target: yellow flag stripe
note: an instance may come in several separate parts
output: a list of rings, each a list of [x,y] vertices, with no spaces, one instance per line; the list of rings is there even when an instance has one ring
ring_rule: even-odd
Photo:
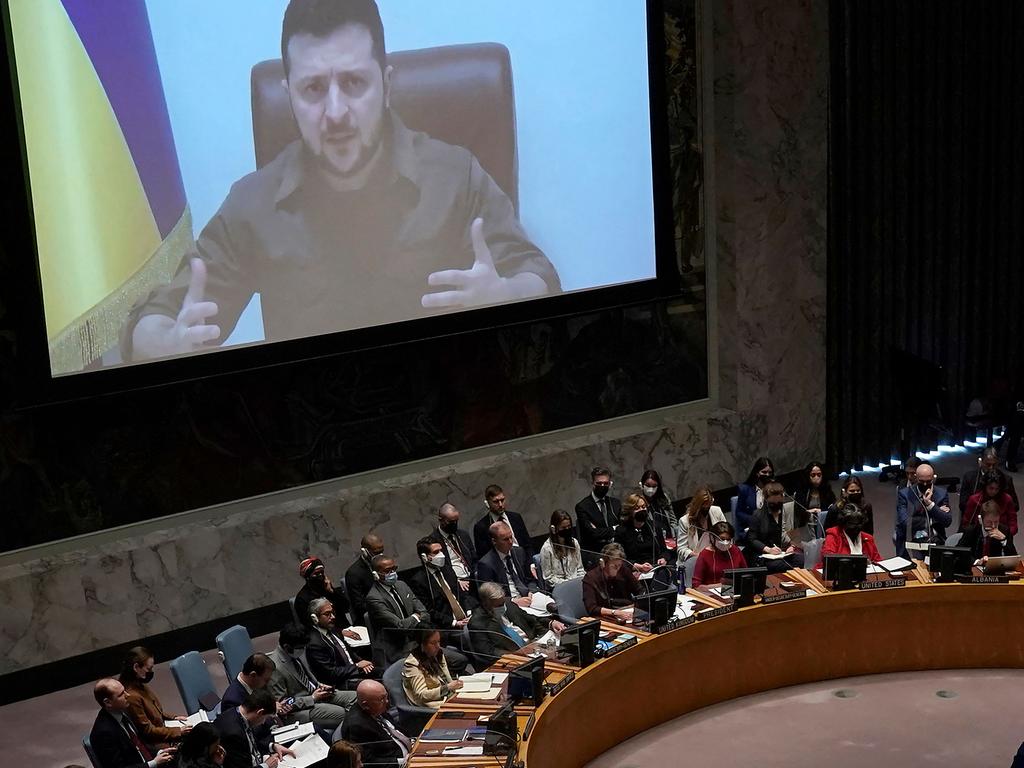
[[[161,241],[157,225],[123,134],[90,59],[61,3],[57,0],[12,0],[10,10],[23,112],[47,329],[51,340],[122,285],[156,251]]]

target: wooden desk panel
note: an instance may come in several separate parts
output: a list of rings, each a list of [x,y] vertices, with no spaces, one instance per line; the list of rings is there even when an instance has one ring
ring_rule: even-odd
[[[534,729],[519,753],[528,768],[561,768],[579,766],[642,731],[701,708],[746,695],[804,683],[867,674],[950,668],[1024,668],[1024,584],[1002,585],[919,584],[896,589],[839,592],[746,609],[662,635],[641,639],[637,646],[579,672],[574,682],[538,709]],[[616,713],[596,729],[585,713],[605,704]],[[757,659],[753,666],[745,665],[745,659]],[[666,681],[679,681],[671,690]]]

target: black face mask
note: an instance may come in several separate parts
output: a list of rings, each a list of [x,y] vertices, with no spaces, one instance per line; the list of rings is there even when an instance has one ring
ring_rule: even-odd
[[[645,524],[648,518],[648,513],[645,511],[641,512],[636,512],[634,515],[634,520],[636,523]]]
[[[851,503],[858,504],[862,501],[863,497],[863,493],[852,493],[848,494],[847,498]]]
[[[447,522],[440,524],[440,530],[447,534],[452,535],[456,534],[458,530],[458,521],[452,522]]]
[[[154,670],[150,670],[146,675],[140,678],[142,682],[148,684],[153,680],[154,676]]]
[[[571,529],[566,530],[558,532],[558,538],[560,542],[566,546],[571,546],[573,541],[573,537]]]
[[[599,499],[606,497],[609,491],[609,486],[594,486],[593,491],[595,497]]]
[[[931,483],[929,482],[927,483],[919,483],[918,488],[921,494],[926,493],[931,487]]]
[[[861,533],[862,529],[860,526],[847,526],[845,529],[846,534],[852,539],[854,539]]]
[[[767,502],[767,505],[770,510],[774,512],[782,511],[785,502]]]

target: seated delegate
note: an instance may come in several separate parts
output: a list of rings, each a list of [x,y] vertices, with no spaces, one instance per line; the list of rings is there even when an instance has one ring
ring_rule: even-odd
[[[712,544],[698,553],[692,581],[693,588],[705,585],[722,583],[726,569],[747,568],[747,562],[741,550],[735,543],[735,530],[729,522],[724,520],[711,526]]]
[[[571,517],[567,511],[559,509],[554,511],[551,517],[548,536],[541,548],[541,576],[551,586],[577,578],[582,578],[585,574],[579,542],[574,537]]]
[[[483,666],[493,663],[503,654],[519,648],[534,640],[549,629],[559,635],[566,625],[554,618],[546,622],[528,614],[507,597],[501,585],[493,582],[485,582],[479,586],[479,606],[470,619],[469,628],[470,643],[474,654]]]
[[[1001,507],[994,501],[990,500],[983,503],[980,508],[981,513],[975,523],[964,530],[959,546],[971,549],[975,560],[984,565],[989,557],[1012,556],[1018,554],[1009,528],[1001,522]]]
[[[184,721],[185,715],[168,714],[163,710],[160,700],[155,692],[149,685],[153,678],[155,661],[152,653],[144,647],[136,646],[128,651],[123,663],[119,679],[127,693],[129,704],[128,714],[142,740],[147,744],[164,745],[178,741],[190,729],[183,726],[165,727],[165,721]]]
[[[449,697],[463,687],[462,681],[455,679],[449,670],[442,648],[441,633],[437,628],[430,626],[422,626],[417,629],[417,644],[405,659],[402,668],[403,689],[408,700],[414,706],[437,708]]]
[[[713,491],[708,485],[699,486],[690,501],[684,514],[679,517],[676,536],[677,544],[677,565],[682,567],[686,560],[697,556],[710,540],[709,533],[714,525],[727,519],[720,507],[714,505]]]
[[[595,618],[605,618],[621,622],[627,621],[631,616],[630,606],[634,604],[634,597],[640,590],[640,585],[631,563],[626,561],[624,549],[618,544],[612,543],[603,547],[597,564],[590,569],[585,576],[582,583],[584,604],[588,615]]]
[[[620,523],[615,532],[614,540],[623,547],[627,557],[641,573],[649,573],[653,568],[666,565],[669,551],[665,544],[665,538],[656,528],[651,518],[647,500],[640,494],[633,493],[628,495],[623,503],[620,515]]]
[[[748,533],[748,549],[752,560],[757,564],[767,567],[770,573],[780,573],[794,567],[803,567],[803,554],[791,538],[790,533],[794,528],[794,522],[791,514],[785,509],[783,485],[775,481],[771,481],[764,487],[765,506],[754,514]]]
[[[835,527],[838,523],[839,514],[844,506],[849,503],[854,505],[860,509],[865,519],[863,530],[868,533],[874,535],[873,514],[873,508],[871,504],[864,496],[863,486],[860,479],[851,475],[843,482],[840,497],[836,502],[830,505],[823,522],[823,527],[819,529],[819,534],[823,535],[830,528]]]
[[[882,560],[872,536],[863,530],[866,520],[864,514],[855,506],[851,504],[846,504],[838,516],[838,523],[835,527],[828,529],[822,549],[818,567],[822,567],[825,555],[836,554],[851,554],[867,556],[870,562],[876,563]]]

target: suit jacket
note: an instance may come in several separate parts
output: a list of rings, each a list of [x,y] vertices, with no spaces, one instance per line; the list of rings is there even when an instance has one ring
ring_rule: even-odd
[[[131,719],[140,738],[147,744],[162,744],[180,740],[182,733],[182,727],[165,727],[164,722],[173,718],[165,712],[157,696],[149,685],[139,682],[132,682],[126,688],[129,700],[129,709],[127,714]]]
[[[426,566],[422,566],[409,576],[408,584],[413,593],[426,608],[430,616],[430,622],[440,630],[451,630],[454,618],[454,613],[448,600],[434,578],[434,570]],[[458,585],[458,580],[450,565],[444,565],[437,573],[444,579],[457,601],[461,590]],[[448,634],[443,631],[442,636]]]
[[[101,709],[98,713],[90,734],[90,743],[97,758],[105,768],[147,768],[147,761],[143,759],[124,729],[114,716],[105,709]],[[154,757],[158,750],[147,745]],[[127,718],[127,712],[123,716]]]
[[[935,485],[932,498],[933,506],[928,512],[924,508],[916,485],[900,488],[898,492],[894,540],[897,555],[905,558],[909,556],[906,546],[908,523],[910,528],[910,540],[923,544],[933,534],[943,543],[946,536],[946,527],[952,523],[952,515],[949,510],[950,504],[946,488]],[[928,524],[929,519],[931,523],[931,531]]]
[[[631,523],[621,525],[616,529],[615,541],[621,545],[625,551],[627,560],[636,563],[647,563],[655,566],[659,557],[668,560],[670,553],[664,543],[664,539],[649,519],[639,530]]]
[[[214,725],[220,735],[220,742],[225,751],[225,759],[223,764],[225,768],[253,768],[257,765],[253,760],[246,733],[247,725],[238,708],[223,710],[214,721]],[[253,731],[253,737],[261,756],[268,753],[270,748],[269,731],[262,738],[258,731]]]
[[[339,631],[350,626],[346,614],[350,609],[350,602],[345,592],[340,585],[329,592],[316,590],[307,583],[296,595],[295,604],[295,609],[300,621],[306,626],[312,629],[312,621],[310,617],[309,605],[314,599],[325,598],[331,601],[335,612],[336,627]]]
[[[355,624],[360,626],[367,610],[365,602],[366,595],[374,583],[370,565],[361,555],[348,569],[345,574],[345,584]]]
[[[221,699],[221,712],[240,706],[245,700],[248,695],[248,692],[237,679],[232,680]],[[269,720],[254,731],[259,739],[263,739],[269,743],[270,737],[270,732],[274,726]]]
[[[587,550],[582,553],[585,564],[589,565],[597,561],[599,553],[603,546],[612,541],[621,515],[621,500],[610,496],[604,497],[609,501],[610,511],[607,515],[603,515],[591,493],[576,503],[575,511],[580,544],[583,550]]]
[[[267,687],[277,701],[290,697],[295,697],[293,708],[295,711],[313,708],[314,702],[312,694],[307,687],[302,684],[295,666],[295,661],[284,652],[281,648],[277,647],[267,655],[273,660],[276,666],[270,681]],[[316,685],[311,669],[307,668],[307,673]]]
[[[470,572],[470,577],[474,578],[476,563],[478,559],[478,553],[472,538],[469,533],[459,528],[456,533],[462,556],[465,561]],[[431,539],[441,544],[446,560],[446,565],[451,567],[451,558],[448,542],[444,534],[440,531],[439,527],[435,526],[430,535]]]
[[[360,746],[363,764],[369,766],[397,766],[402,756],[402,750],[382,725],[376,720],[368,715],[360,706],[356,705],[349,710],[341,726],[341,739]]]
[[[1012,537],[1018,532],[1017,509],[1012,497],[1005,491],[994,499],[1000,511],[1000,524],[1008,528]],[[981,506],[987,499],[982,491],[971,496],[961,517],[960,531],[972,526],[977,522],[977,517],[981,511]]]
[[[957,546],[970,548],[975,559],[982,558],[985,538],[983,527],[979,525],[974,525],[965,529]],[[993,539],[989,539],[989,557],[1018,555],[1013,538],[1007,526],[999,523],[999,529],[1006,537],[1005,541],[999,542]]]
[[[493,582],[502,586],[508,595],[508,578],[506,566],[504,560],[497,551],[492,549],[485,554],[479,561],[477,565],[478,579],[482,582]],[[540,592],[540,588],[529,569],[529,564],[522,549],[513,547],[510,553],[519,572],[520,579],[529,592]]]
[[[365,677],[355,663],[358,659],[351,650],[346,647],[348,658],[346,659],[336,645],[328,641],[318,629],[314,628],[310,631],[306,652],[306,656],[311,671],[321,683],[333,686],[340,690],[345,690],[353,680],[357,682]],[[336,634],[340,633],[340,628],[336,628]]]
[[[779,531],[779,527],[767,506],[756,512],[752,518],[748,534],[748,547],[751,554],[750,559],[755,562],[757,558],[767,546],[778,546],[784,550],[792,543],[787,531],[793,530],[794,526],[793,514],[794,506],[787,503],[780,514],[781,530],[781,537]]]
[[[473,535],[477,559],[481,558],[492,549],[492,544],[489,529],[493,521],[489,511],[474,524]],[[533,551],[530,536],[521,515],[515,512],[507,510],[505,512],[518,545],[527,555],[528,560],[532,559]]]
[[[737,539],[745,538],[744,533],[751,525],[754,514],[758,510],[757,501],[757,487],[744,483],[739,485],[737,490],[736,527]]]
[[[478,609],[471,618],[468,626],[470,631],[469,636],[472,649],[482,662],[493,663],[504,653],[517,650],[519,646],[505,633],[502,623],[490,611]],[[538,619],[528,614],[512,602],[506,601],[506,618],[521,629],[531,641],[545,632],[547,627]]]
[[[400,580],[393,586],[403,609],[400,613],[391,592],[379,582],[375,582],[366,597],[367,610],[373,634],[373,644],[376,659],[378,655],[382,661],[381,666],[386,666],[404,657],[411,649],[415,642],[409,630],[414,629],[429,615],[426,608],[403,581]],[[418,613],[419,619],[413,615]]]
[[[825,540],[822,547],[817,567],[823,567],[824,556],[828,554],[851,554],[850,544],[844,530],[837,526],[827,530]],[[861,536],[861,550],[871,563],[877,563],[883,559],[880,554],[874,541],[874,537],[867,533],[862,531]]]

